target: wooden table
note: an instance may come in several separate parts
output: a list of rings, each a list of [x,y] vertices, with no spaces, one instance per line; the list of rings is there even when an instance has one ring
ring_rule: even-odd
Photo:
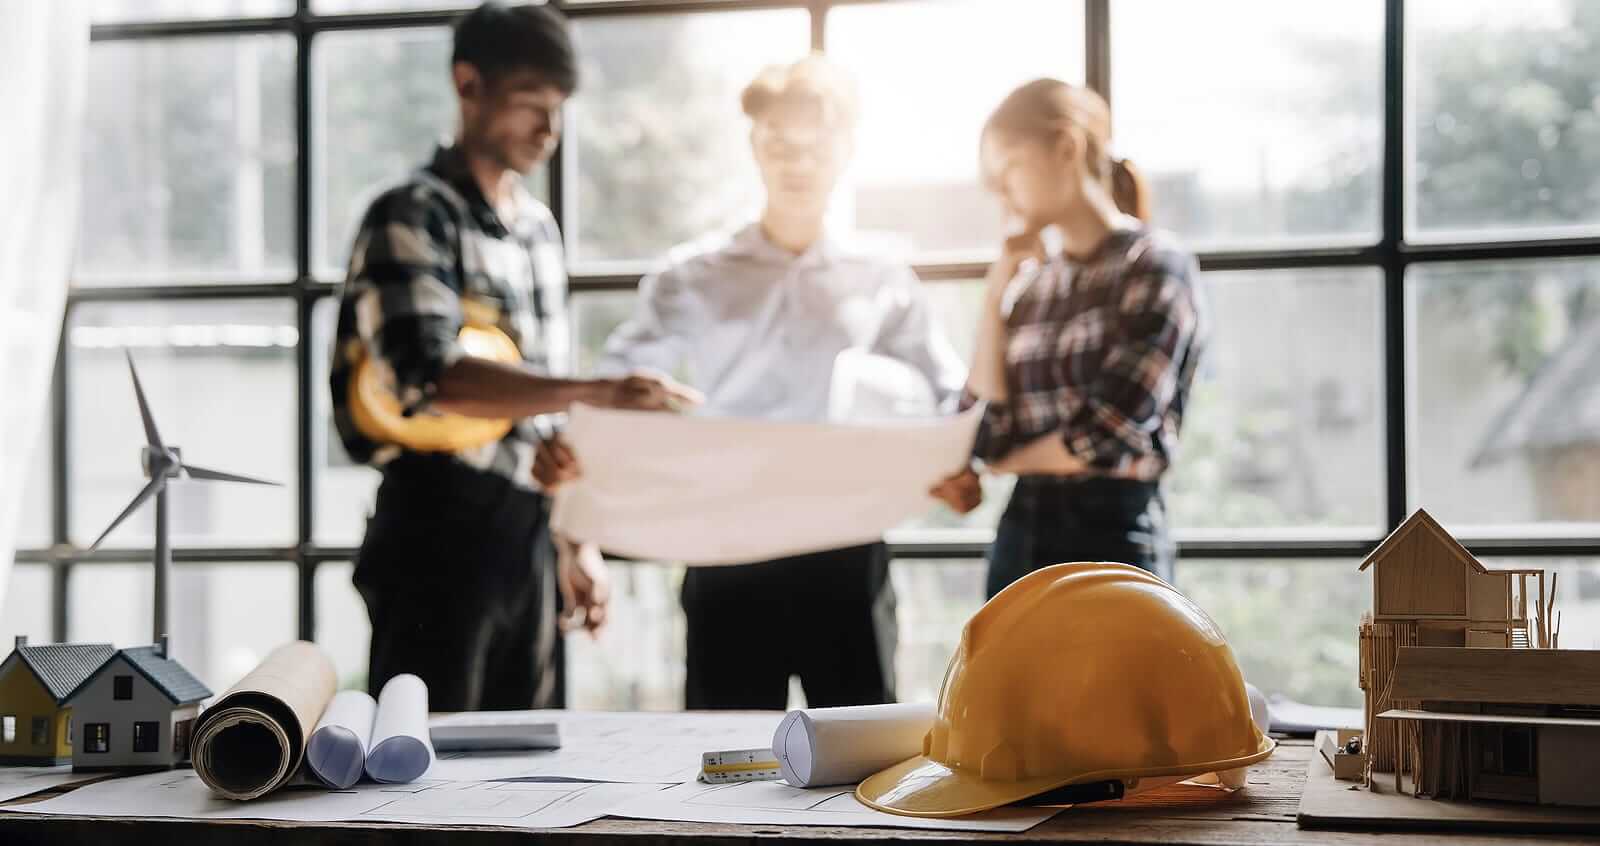
[[[296,843],[360,846],[368,844],[449,844],[453,846],[547,843],[569,846],[686,846],[690,844],[783,844],[888,841],[903,843],[974,841],[1223,844],[1297,843],[1340,844],[1382,842],[1388,844],[1457,843],[1486,844],[1595,842],[1576,835],[1463,834],[1432,832],[1390,833],[1306,830],[1296,827],[1297,807],[1312,747],[1309,741],[1284,741],[1272,758],[1251,770],[1249,789],[1228,795],[1206,788],[1176,787],[1121,802],[1073,808],[1023,834],[980,834],[915,830],[727,825],[604,819],[573,828],[535,831],[506,829],[329,823],[300,824],[236,821],[202,822],[132,819],[101,819],[0,814],[0,844],[139,844],[194,844],[238,846]]]

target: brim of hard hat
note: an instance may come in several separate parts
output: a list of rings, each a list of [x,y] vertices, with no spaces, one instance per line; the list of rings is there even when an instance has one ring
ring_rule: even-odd
[[[1067,778],[1049,777],[1013,781],[983,780],[976,772],[954,769],[924,756],[911,758],[872,776],[858,786],[855,793],[858,800],[877,810],[907,816],[940,818],[967,815],[1022,801],[1050,790],[1077,784],[1168,776],[1193,776],[1236,769],[1254,764],[1268,757],[1275,748],[1275,741],[1263,736],[1256,752],[1242,757],[1178,768],[1170,767],[1092,772]]]

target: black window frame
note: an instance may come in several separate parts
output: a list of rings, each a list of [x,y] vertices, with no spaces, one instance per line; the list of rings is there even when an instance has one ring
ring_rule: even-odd
[[[106,754],[110,752],[111,739],[110,724],[106,722],[83,723],[84,739],[83,748],[85,753],[92,754]],[[93,741],[99,740],[98,744]]]
[[[133,697],[133,676],[129,674],[119,674],[113,676],[113,701],[131,701]]]
[[[1408,268],[1435,263],[1600,256],[1600,237],[1587,236],[1415,244],[1405,239],[1407,185],[1411,175],[1407,157],[1406,0],[1384,0],[1381,235],[1376,243],[1360,246],[1297,247],[1203,252],[1199,263],[1205,271],[1376,269],[1382,273],[1384,520],[1369,537],[1311,530],[1289,537],[1179,540],[1179,560],[1359,560],[1405,519],[1414,504],[1408,500],[1408,344],[1405,279]],[[285,16],[97,24],[90,31],[93,43],[272,33],[292,35],[295,42],[295,278],[246,284],[121,285],[71,288],[62,324],[69,327],[74,308],[86,303],[274,298],[295,302],[300,343],[296,348],[297,404],[296,532],[292,548],[243,546],[174,549],[175,563],[293,563],[297,570],[297,629],[299,638],[315,638],[315,573],[320,564],[353,561],[355,548],[318,545],[315,540],[317,441],[325,436],[323,422],[314,418],[316,390],[313,312],[318,303],[337,294],[335,284],[315,277],[313,262],[312,44],[323,33],[448,25],[461,9],[338,14],[317,14],[308,0],[297,0],[294,12]],[[72,415],[69,388],[74,375],[63,330],[51,396],[52,547],[18,550],[16,562],[51,567],[51,635],[63,642],[69,630],[68,588],[77,567],[148,561],[148,549],[118,548],[89,552],[70,544],[71,449],[65,434]],[[812,48],[825,51],[827,12],[837,6],[907,0],[611,0],[583,3],[551,1],[574,20],[647,14],[709,14],[747,9],[797,8],[810,14]],[[1484,557],[1600,557],[1600,536],[1549,537],[1531,533],[1524,537],[1463,537],[1470,551]],[[1111,100],[1111,0],[1084,0],[1085,83]],[[953,541],[933,536],[891,543],[891,556],[902,559],[982,559],[987,545],[982,538]],[[573,273],[572,294],[635,289],[641,274]],[[918,274],[935,284],[980,278],[986,266],[969,263],[918,263]],[[557,153],[549,167],[549,200],[558,222],[565,223],[566,158]]]
[[[157,721],[134,721],[132,731],[133,752],[141,754],[151,754],[160,752],[161,723]]]

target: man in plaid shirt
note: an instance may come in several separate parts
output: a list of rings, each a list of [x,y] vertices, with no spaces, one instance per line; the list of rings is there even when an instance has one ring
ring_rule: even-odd
[[[452,75],[462,114],[456,141],[436,151],[431,163],[372,202],[356,237],[341,303],[330,378],[335,423],[350,456],[383,469],[383,479],[356,565],[354,580],[368,608],[372,629],[368,685],[374,694],[395,674],[412,672],[428,683],[432,710],[521,709],[561,705],[556,596],[592,630],[603,621],[608,592],[603,563],[592,547],[556,555],[539,480],[546,457],[533,418],[562,411],[573,402],[652,411],[695,400],[694,394],[664,379],[642,375],[603,380],[561,379],[570,346],[564,307],[566,285],[559,233],[550,212],[523,188],[520,179],[547,161],[560,136],[562,104],[577,86],[576,60],[564,20],[548,7],[490,2],[463,16],[456,26]],[[502,440],[458,453],[423,453],[375,442],[356,428],[347,400],[356,365],[366,357],[390,371],[403,404],[467,416],[518,421]],[[467,356],[456,337],[468,319],[500,328],[520,348],[524,362],[513,365]]]

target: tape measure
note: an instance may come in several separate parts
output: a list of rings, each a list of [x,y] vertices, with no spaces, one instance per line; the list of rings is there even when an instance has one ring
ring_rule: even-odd
[[[780,764],[769,748],[744,750],[709,752],[703,754],[700,781],[712,784],[757,781],[779,780],[781,776]]]

